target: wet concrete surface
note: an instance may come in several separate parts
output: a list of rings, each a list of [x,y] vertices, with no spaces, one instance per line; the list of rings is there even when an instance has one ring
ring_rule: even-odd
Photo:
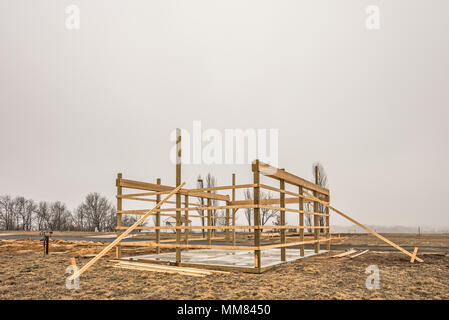
[[[203,265],[228,266],[243,267],[254,267],[254,250],[244,250],[210,249],[201,249],[197,250],[182,251],[182,262],[187,263]],[[281,264],[280,249],[269,249],[261,251],[261,266],[264,267],[272,266]],[[141,259],[172,262],[176,262],[176,252],[169,252],[169,253],[141,255],[122,258],[125,260],[137,260]],[[286,249],[286,262],[291,262],[297,260],[306,258],[317,255],[312,248],[305,250],[305,255],[301,258],[299,250],[291,249]],[[318,254],[322,254],[329,251],[321,250]]]

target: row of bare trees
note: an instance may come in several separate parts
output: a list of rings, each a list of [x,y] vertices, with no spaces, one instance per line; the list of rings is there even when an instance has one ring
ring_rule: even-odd
[[[116,226],[116,217],[115,208],[108,199],[98,193],[89,193],[81,204],[72,212],[67,207],[65,204],[59,201],[51,202],[42,201],[37,203],[33,200],[19,196],[12,199],[9,195],[0,196],[0,230],[22,230],[26,231],[35,230],[43,230],[64,231],[68,230],[79,231],[114,231]],[[122,223],[124,225],[131,225],[136,218],[132,216],[127,216]]]

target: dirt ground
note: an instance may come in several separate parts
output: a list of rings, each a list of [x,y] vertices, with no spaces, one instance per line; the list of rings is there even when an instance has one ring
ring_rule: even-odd
[[[425,262],[411,264],[407,256],[398,252],[371,250],[367,253],[354,259],[342,258],[331,258],[328,254],[309,258],[280,266],[261,275],[242,273],[214,274],[202,278],[189,276],[112,268],[113,252],[95,264],[80,278],[80,289],[68,290],[65,285],[66,278],[70,275],[64,272],[70,264],[70,258],[75,257],[79,267],[88,262],[92,255],[99,252],[105,244],[82,241],[75,242],[56,240],[51,243],[51,254],[47,256],[42,255],[42,243],[37,240],[0,240],[0,299],[449,299],[449,235],[387,235],[391,240],[403,245],[416,246],[440,247],[442,250],[421,251],[417,253]],[[370,235],[347,235],[344,245],[371,245],[376,248],[386,245]],[[368,290],[365,283],[368,275],[365,271],[369,265],[376,265],[380,271],[380,288],[376,290]],[[139,253],[143,251],[126,248],[124,255]],[[333,250],[332,255],[343,251]]]

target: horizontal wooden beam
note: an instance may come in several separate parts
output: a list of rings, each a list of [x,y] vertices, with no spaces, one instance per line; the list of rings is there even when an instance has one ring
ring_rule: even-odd
[[[211,230],[220,229],[224,230],[229,229],[288,229],[327,229],[327,226],[292,226],[288,225],[284,226],[277,226],[273,225],[267,226],[225,226],[186,226],[180,225],[182,226],[148,226],[136,227],[136,229],[145,230],[183,230],[185,229],[190,230],[194,229],[199,230],[203,229],[207,230],[209,229]],[[116,231],[117,230],[127,229],[129,227],[120,226],[116,227]]]
[[[264,175],[278,180],[283,180],[287,183],[305,188],[309,190],[315,191],[325,195],[329,195],[329,190],[316,184],[287,172],[271,166],[262,162],[258,161],[254,161],[252,165],[252,172],[259,172]]]
[[[219,245],[206,245],[184,244],[161,244],[163,243],[158,244],[155,242],[151,242],[147,243],[147,247],[152,247],[169,248],[173,249],[177,248],[186,249],[212,249],[235,250],[265,250],[275,248],[294,246],[304,244],[312,244],[318,242],[325,242],[333,240],[332,238],[317,240],[294,242],[282,244],[267,245],[257,246],[241,246]]]
[[[116,212],[119,214],[130,214],[139,215],[143,215],[147,212],[144,210],[120,210]],[[190,215],[189,213],[188,217],[199,218],[207,218],[207,215]],[[176,214],[167,214],[161,213],[160,216],[175,217],[176,217]],[[211,216],[211,218],[216,219],[226,219],[226,217],[224,216]],[[156,213],[152,213],[151,216],[155,216],[158,214]],[[185,216],[183,213],[181,216]]]
[[[279,188],[274,187],[263,184],[259,184],[259,187],[265,189],[266,189],[277,192],[286,194],[299,198],[297,197],[304,199],[304,202],[313,202],[311,201],[306,199],[306,198],[304,195],[293,192],[287,190],[283,190]],[[319,198],[323,201],[325,201],[327,197],[324,195],[319,194]],[[299,200],[298,198],[296,204]]]
[[[150,191],[168,191],[173,190],[173,187],[162,185],[144,182],[125,179],[116,179],[116,186],[126,188]],[[229,201],[230,200],[228,195],[222,195],[218,194],[192,190],[186,189],[182,189],[178,192],[182,194],[195,197],[206,198],[225,201]]]
[[[205,188],[194,189],[190,189],[190,191],[206,191],[225,190],[229,190],[243,188],[251,188],[257,186],[257,184],[245,184],[241,185],[237,185],[221,186]]]
[[[272,198],[268,199],[260,199],[259,202],[261,204],[280,204],[280,198]],[[231,201],[230,205],[250,205],[254,204],[254,201],[252,200],[238,200],[236,201]],[[299,199],[297,198],[286,198],[285,201],[286,204],[299,203]]]

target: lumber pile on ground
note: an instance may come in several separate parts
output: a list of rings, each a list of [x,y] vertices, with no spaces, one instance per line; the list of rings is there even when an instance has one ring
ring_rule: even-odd
[[[113,267],[123,269],[143,271],[157,272],[168,273],[173,274],[173,273],[182,275],[200,277],[204,277],[211,274],[216,273],[228,273],[228,272],[200,269],[183,267],[160,265],[156,264],[144,263],[140,263],[125,261],[118,261]]]

